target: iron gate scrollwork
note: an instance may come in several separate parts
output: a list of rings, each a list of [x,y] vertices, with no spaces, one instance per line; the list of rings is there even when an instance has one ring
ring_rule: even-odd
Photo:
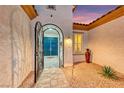
[[[42,29],[42,25],[41,22],[37,21],[35,25],[35,76],[34,74],[35,78],[35,84],[39,76],[43,70],[43,51],[42,48],[43,50],[42,46],[43,48],[42,44],[43,34],[41,33],[43,33]]]

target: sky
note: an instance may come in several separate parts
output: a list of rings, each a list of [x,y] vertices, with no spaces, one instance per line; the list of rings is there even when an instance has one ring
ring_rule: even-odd
[[[100,17],[105,14],[112,10],[113,10],[118,6],[114,5],[78,5],[75,10],[73,14],[73,22],[77,23],[88,24]]]

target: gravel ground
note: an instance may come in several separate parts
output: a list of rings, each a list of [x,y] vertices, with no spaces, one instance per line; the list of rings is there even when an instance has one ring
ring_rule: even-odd
[[[77,88],[124,88],[124,75],[120,73],[116,72],[116,73],[119,78],[118,80],[114,80],[103,77],[101,74],[98,74],[101,72],[102,68],[102,66],[92,63],[86,64],[88,63],[81,63],[74,65],[74,69],[73,67],[66,67],[64,68],[63,69],[63,70],[68,81],[70,85],[70,87]],[[73,72],[72,69],[72,68],[73,68]]]

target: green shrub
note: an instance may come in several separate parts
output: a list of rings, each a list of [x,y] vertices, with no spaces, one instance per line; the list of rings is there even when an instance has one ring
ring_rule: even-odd
[[[115,71],[109,66],[103,66],[102,71],[102,73],[101,74],[105,77],[111,79],[117,79],[118,77],[116,75]]]

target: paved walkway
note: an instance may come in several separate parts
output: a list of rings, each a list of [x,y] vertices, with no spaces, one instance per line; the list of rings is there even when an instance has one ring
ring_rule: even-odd
[[[47,68],[43,70],[43,72],[40,77],[38,81],[35,86],[37,88],[68,88],[69,86],[69,84],[65,77],[64,72],[63,73],[62,69],[58,68]]]

